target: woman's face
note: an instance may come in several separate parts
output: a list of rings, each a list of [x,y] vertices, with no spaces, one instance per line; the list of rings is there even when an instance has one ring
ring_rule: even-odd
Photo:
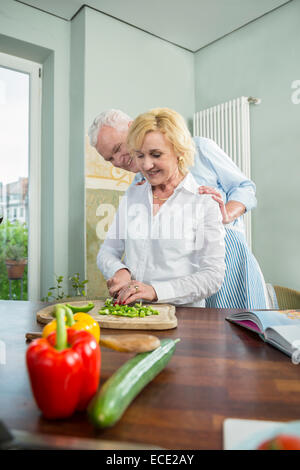
[[[172,145],[165,136],[165,135],[158,131],[153,131],[146,134],[141,148],[135,152],[136,163],[138,170],[142,173],[152,186],[164,184],[173,180],[179,176],[178,162],[178,158],[175,154]]]

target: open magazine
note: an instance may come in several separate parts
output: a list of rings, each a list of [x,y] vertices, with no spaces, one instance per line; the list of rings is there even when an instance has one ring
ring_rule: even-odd
[[[236,313],[230,315],[225,318],[227,320],[251,330],[259,334],[263,340],[271,344],[286,354],[292,356],[293,352],[300,348],[300,310],[278,310],[274,311],[255,310],[251,311]]]

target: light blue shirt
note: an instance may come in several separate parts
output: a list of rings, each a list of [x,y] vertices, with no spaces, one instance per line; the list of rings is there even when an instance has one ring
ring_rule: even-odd
[[[249,211],[256,207],[257,203],[256,196],[256,187],[254,183],[244,175],[232,160],[213,140],[202,137],[193,137],[196,148],[196,152],[193,166],[188,169],[194,177],[199,186],[203,185],[212,187],[219,191],[225,204],[231,200],[240,202],[246,207],[246,211]],[[226,225],[226,227],[240,230],[244,230],[243,216],[240,216],[231,223]],[[145,178],[141,173],[137,173],[132,184],[133,185]]]

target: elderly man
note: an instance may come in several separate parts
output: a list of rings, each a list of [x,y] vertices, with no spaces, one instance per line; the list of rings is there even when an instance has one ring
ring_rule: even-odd
[[[213,199],[218,202],[221,211],[223,222],[226,226],[226,274],[224,283],[219,292],[206,300],[206,307],[225,308],[268,308],[267,292],[263,276],[257,262],[246,243],[244,232],[243,214],[256,206],[255,184],[244,175],[226,153],[211,139],[200,137],[193,137],[196,149],[194,166],[189,169],[199,185],[199,194],[211,194]],[[133,120],[130,116],[119,110],[111,109],[98,115],[94,120],[88,131],[90,143],[106,161],[110,162],[115,166],[136,174],[133,184],[143,183],[143,176],[137,170],[135,159],[130,156],[126,144],[128,130]],[[113,282],[109,279],[110,294],[114,293],[112,286]]]
[[[109,111],[102,113],[95,118],[89,129],[89,135],[90,143],[105,160],[111,163],[116,167],[121,168],[136,173],[137,169],[134,161],[130,156],[127,150],[126,141],[129,127],[133,120],[126,114],[119,110],[109,110]]]

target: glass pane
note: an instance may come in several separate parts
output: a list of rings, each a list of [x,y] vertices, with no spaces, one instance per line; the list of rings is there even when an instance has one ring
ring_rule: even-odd
[[[0,220],[2,219],[0,226],[0,299],[27,300],[27,272],[28,242],[28,160],[29,106],[29,75],[5,68],[0,66]]]

